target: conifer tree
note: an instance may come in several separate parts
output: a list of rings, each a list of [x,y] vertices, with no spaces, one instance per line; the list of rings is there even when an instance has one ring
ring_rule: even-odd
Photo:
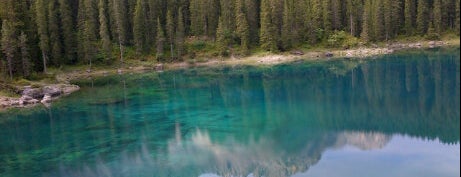
[[[361,37],[365,42],[369,42],[370,40],[370,33],[369,35],[370,27],[369,23],[370,21],[370,4],[370,0],[365,0],[364,4],[363,19],[362,28]]]
[[[84,18],[82,29],[81,29],[83,49],[84,49],[82,56],[84,57],[83,59],[88,62],[89,66],[89,70],[91,71],[93,62],[92,62],[96,55],[97,45],[96,46],[97,34],[96,36],[98,29],[97,31],[96,23],[97,23],[95,11],[96,12],[94,4],[94,0],[84,0],[84,10],[85,14],[83,18]]]
[[[433,13],[432,11],[433,17],[433,23],[435,31],[436,32],[440,34],[442,31],[442,24],[443,26],[442,17],[442,0],[434,0],[433,9]]]
[[[28,77],[30,74],[30,69],[31,67],[29,50],[28,43],[28,39],[26,34],[22,31],[20,36],[19,37],[19,41],[18,45],[20,49],[21,55],[22,69],[23,73],[22,73],[24,77]]]
[[[109,22],[107,16],[107,9],[108,9],[106,0],[99,0],[99,5],[98,3],[99,11],[99,22],[100,24],[99,33],[101,40],[101,46],[105,59],[107,60],[111,58],[112,51],[110,35],[109,28]]]
[[[228,45],[227,36],[228,28],[227,30],[224,26],[223,18],[220,17],[216,34],[216,41],[218,50],[221,56],[227,56],[228,54]]]
[[[363,9],[362,5],[364,5],[359,1],[361,0],[347,0],[346,3],[346,14],[348,25],[349,30],[351,35],[355,36],[358,35],[360,28],[359,23],[360,25],[360,18],[363,13],[361,10]]]
[[[416,22],[417,30],[418,34],[422,35],[426,33],[427,28],[429,19],[428,9],[428,5],[426,0],[420,0],[418,1],[417,10],[417,17]]]
[[[244,52],[245,53],[248,51],[250,43],[250,34],[248,22],[246,16],[244,12],[244,4],[243,0],[236,0],[236,25],[236,29],[237,35],[240,39],[240,44],[241,48]]]
[[[456,13],[455,22],[455,28],[459,36],[460,32],[460,1],[458,0],[456,2],[456,11],[455,15]]]
[[[158,61],[162,61],[164,58],[164,49],[165,35],[164,31],[160,22],[160,20],[158,17],[157,22],[157,28],[156,51],[156,57]]]
[[[385,30],[384,21],[384,12],[382,7],[383,3],[383,0],[374,0],[372,4],[373,10],[373,27],[372,25],[373,31],[373,39],[378,41],[383,40],[385,36],[384,35]]]
[[[190,26],[192,34],[197,35],[202,35],[203,33],[203,29],[205,16],[203,13],[203,11],[201,5],[201,1],[204,1],[202,0],[190,0],[190,7],[189,7],[191,15],[190,19],[191,23],[191,26]]]
[[[17,46],[17,39],[15,26],[13,22],[8,20],[3,20],[2,24],[1,37],[1,48],[6,57],[8,66],[8,71],[11,81],[13,78],[13,61]]]
[[[221,0],[221,16],[219,17],[222,21],[223,25],[224,28],[229,30],[232,31],[234,30],[236,26],[235,23],[236,22],[235,13],[234,7],[235,5],[234,1],[237,1],[235,0]]]
[[[332,27],[335,30],[339,30],[342,28],[343,24],[342,25],[343,19],[342,21],[343,12],[342,1],[344,0],[331,0],[330,4],[331,8]]]
[[[76,51],[75,52],[76,42],[72,13],[70,5],[68,0],[59,0],[59,5],[60,21],[62,33],[63,47],[65,61],[63,63],[70,64],[74,63],[76,59],[75,57]]]
[[[272,22],[271,7],[269,0],[262,0],[261,5],[261,26],[260,31],[261,29],[260,36],[260,45],[262,49],[274,52],[278,51],[277,44],[275,37],[275,27],[274,27]]]
[[[51,63],[58,66],[62,64],[61,59],[62,61],[62,48],[61,50],[62,44],[60,38],[59,18],[59,14],[56,0],[51,0],[48,5],[48,29],[50,38],[51,53],[52,57],[51,59]]]
[[[145,5],[144,0],[137,0],[137,1],[134,14],[133,27],[134,42],[136,47],[136,51],[138,55],[143,54],[145,50],[145,37],[146,25],[145,16],[146,18]]]
[[[331,0],[322,0],[322,8],[323,16],[322,14],[323,20],[323,29],[328,32],[331,31],[332,27],[332,19],[331,4]]]
[[[310,26],[309,30],[311,42],[313,44],[317,43],[323,36],[322,32],[323,30],[323,16],[321,0],[311,0],[311,5],[310,5],[312,10],[311,11],[312,15],[309,17],[311,17],[308,21],[311,23],[305,23],[307,24],[311,24],[308,26]]]
[[[293,39],[293,30],[294,22],[293,17],[294,19],[293,8],[294,2],[290,0],[285,0],[284,3],[283,21],[282,34],[282,40],[283,48],[286,50],[292,47]]]
[[[178,13],[178,23],[176,30],[176,38],[178,60],[179,58],[180,60],[185,53],[185,47],[184,47],[186,31],[185,22],[182,8],[179,8]]]
[[[413,33],[414,23],[413,24],[414,18],[414,12],[415,10],[414,5],[414,1],[412,0],[405,0],[404,8],[405,6],[404,13],[404,20],[405,26],[404,24],[405,31],[406,33],[411,35]]]
[[[123,1],[121,0],[112,0],[114,18],[117,36],[119,45],[120,57],[120,62],[122,66],[124,62],[124,49],[127,38],[127,31],[125,27],[126,21],[124,17],[125,15]]]
[[[249,27],[250,33],[250,40],[252,44],[257,44],[259,41],[259,29],[258,31],[259,25],[259,6],[258,1],[252,0],[245,0],[246,13]]]
[[[167,15],[167,22],[166,26],[167,30],[168,41],[170,48],[170,52],[171,60],[174,60],[175,54],[174,55],[175,31],[175,26],[173,14],[171,10],[168,10]]]
[[[41,51],[42,56],[43,72],[47,74],[47,64],[49,48],[48,24],[47,19],[47,0],[38,0],[34,3],[36,4],[36,9],[37,23],[39,39],[40,40],[39,44]]]

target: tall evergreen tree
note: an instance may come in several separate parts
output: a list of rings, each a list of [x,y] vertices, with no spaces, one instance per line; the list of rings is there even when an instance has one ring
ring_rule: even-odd
[[[185,50],[185,45],[184,47],[186,31],[185,21],[182,8],[179,8],[178,13],[178,19],[176,31],[176,37],[177,51],[178,59],[181,59],[184,54],[186,53]]]
[[[39,45],[41,50],[42,56],[43,72],[47,74],[47,64],[49,48],[49,38],[48,31],[47,10],[47,0],[37,0],[35,2],[37,21],[38,33],[40,41]]]
[[[420,0],[418,1],[416,22],[417,30],[418,34],[422,35],[426,33],[427,27],[428,29],[429,14],[428,9],[429,11],[428,2],[425,0]]]
[[[292,47],[293,41],[293,37],[294,37],[293,33],[294,23],[294,1],[289,0],[285,0],[284,3],[283,23],[282,32],[282,40],[283,48],[286,50]]]
[[[28,77],[30,74],[31,65],[30,58],[27,35],[23,32],[21,32],[21,34],[19,37],[18,46],[20,49],[21,55],[22,73],[24,77]]]
[[[363,9],[361,0],[347,0],[346,3],[346,16],[348,19],[348,27],[351,35],[352,35],[356,36],[360,34],[359,32],[361,27],[359,26],[361,21],[361,17],[363,13],[362,11]]]
[[[60,32],[59,16],[59,12],[57,6],[57,1],[55,0],[50,0],[49,4],[48,5],[48,29],[50,38],[51,54],[51,63],[54,65],[58,66],[62,64],[62,46]]]
[[[76,50],[75,52],[76,44],[76,39],[74,29],[74,25],[73,21],[72,10],[71,8],[68,0],[59,0],[59,8],[61,29],[62,33],[63,49],[65,61],[62,61],[67,64],[71,64],[75,62],[76,58],[75,59]]]
[[[373,39],[379,41],[385,39],[384,32],[385,32],[384,17],[383,4],[383,0],[374,0],[372,4],[373,10],[373,27],[372,25],[373,31]]]
[[[220,55],[227,56],[228,54],[228,46],[229,44],[227,38],[228,37],[227,34],[229,30],[225,27],[223,18],[220,17],[217,30],[216,39],[217,47],[220,54]]]
[[[101,40],[101,46],[104,56],[105,59],[107,60],[111,58],[112,51],[109,26],[109,21],[107,15],[107,9],[108,9],[106,0],[99,0],[99,5],[98,3],[99,11],[99,22],[100,24],[99,33]]]
[[[96,13],[97,11],[95,7],[94,0],[84,0],[83,8],[85,13],[84,18],[83,25],[81,29],[82,30],[81,35],[82,33],[82,42],[83,48],[84,50],[82,55],[84,60],[88,62],[90,71],[92,68],[93,60],[96,56],[97,44],[96,46],[97,36],[98,32],[97,34],[98,29],[96,25],[97,23]]]
[[[277,44],[275,37],[276,37],[274,24],[272,22],[271,7],[270,0],[262,0],[261,5],[261,26],[260,31],[261,29],[260,36],[260,45],[262,49],[274,52],[278,51]]]
[[[332,27],[332,19],[331,4],[331,0],[322,0],[322,9],[323,15],[322,13],[323,21],[323,29],[328,32],[329,31],[331,31]]]
[[[145,40],[146,36],[145,34],[147,30],[146,21],[145,16],[146,18],[146,12],[145,8],[146,6],[144,0],[137,0],[137,1],[134,14],[133,27],[134,42],[136,47],[136,51],[138,55],[143,54],[145,51],[146,46],[146,42]]]
[[[124,7],[123,0],[112,0],[114,18],[117,36],[119,45],[120,57],[120,62],[122,66],[124,62],[124,51],[125,45],[127,38],[127,31],[126,26],[125,11]]]
[[[1,48],[6,57],[8,66],[8,71],[11,81],[13,78],[13,60],[15,56],[17,45],[17,40],[16,31],[15,27],[14,22],[7,20],[3,20],[2,24],[1,37]]]
[[[250,43],[250,33],[249,26],[245,13],[244,4],[243,0],[236,0],[236,26],[236,31],[237,35],[240,39],[240,44],[241,48],[244,52],[245,53],[248,51]]]
[[[309,19],[307,20],[310,22],[305,24],[309,24],[310,28],[308,28],[310,34],[309,37],[311,41],[312,45],[316,43],[323,38],[323,18],[322,5],[322,1],[320,0],[311,0],[311,2],[310,6],[312,10],[311,9],[311,14]]]
[[[458,34],[459,36],[460,32],[460,1],[458,0],[456,0],[456,12],[455,27]]]
[[[252,44],[257,44],[259,41],[259,29],[258,31],[259,25],[259,6],[258,2],[260,1],[252,0],[245,0],[246,13],[249,27],[250,31],[250,40]]]
[[[435,31],[440,34],[441,33],[443,29],[442,24],[443,26],[442,11],[442,0],[434,0],[433,9],[433,13],[432,11],[433,17],[433,23]]]
[[[369,33],[370,29],[370,25],[369,25],[371,13],[370,12],[371,0],[365,0],[364,5],[363,18],[362,29],[361,36],[362,40],[366,41],[366,42],[370,41],[370,35]]]
[[[175,54],[174,50],[175,40],[175,25],[174,21],[173,12],[169,10],[167,13],[167,22],[166,26],[167,30],[168,41],[170,48],[170,52],[171,60],[174,60]]]
[[[342,21],[343,23],[343,0],[331,0],[330,4],[331,6],[331,12],[332,24],[332,28],[335,30],[341,30],[342,26],[343,26]]]
[[[405,31],[407,34],[411,34],[413,33],[414,25],[414,10],[415,12],[414,4],[414,0],[405,0],[404,8],[405,6],[404,13],[404,17],[405,26],[404,24]]]
[[[165,33],[163,29],[159,17],[157,20],[157,28],[156,51],[156,57],[158,61],[162,61],[164,58],[164,47],[165,37]]]

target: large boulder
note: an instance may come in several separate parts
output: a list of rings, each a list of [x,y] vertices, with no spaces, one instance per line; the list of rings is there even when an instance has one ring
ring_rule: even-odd
[[[32,88],[28,87],[24,89],[22,93],[23,96],[27,96],[35,99],[42,99],[45,94],[43,93],[42,89],[38,88]]]
[[[62,85],[61,87],[61,91],[63,95],[68,95],[79,90],[80,88],[79,86],[75,85]]]
[[[51,85],[49,86],[45,86],[43,89],[43,93],[44,95],[48,95],[52,97],[57,97],[61,95],[62,95],[62,91],[60,87],[57,85]]]

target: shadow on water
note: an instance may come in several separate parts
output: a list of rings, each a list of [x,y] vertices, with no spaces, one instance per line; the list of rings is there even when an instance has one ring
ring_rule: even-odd
[[[271,67],[200,68],[185,70],[124,76],[111,76],[89,81],[80,81],[81,91],[55,103],[50,109],[37,108],[29,111],[0,113],[0,176],[122,176],[195,176],[206,174],[217,174],[221,176],[288,176],[305,171],[319,162],[324,152],[329,149],[340,149],[345,146],[352,146],[365,151],[382,149],[396,136],[406,136],[459,147],[460,132],[460,54],[459,48],[428,51],[404,52],[368,60],[353,59],[310,62],[299,62]]]

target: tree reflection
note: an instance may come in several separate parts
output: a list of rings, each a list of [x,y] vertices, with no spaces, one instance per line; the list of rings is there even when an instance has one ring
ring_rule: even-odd
[[[45,172],[58,176],[148,176],[153,173],[162,176],[192,176],[210,172],[225,176],[245,176],[251,173],[255,176],[286,176],[307,170],[319,161],[323,152],[329,148],[338,148],[349,145],[365,150],[382,148],[396,134],[426,139],[439,139],[444,143],[459,143],[460,119],[460,63],[458,51],[391,55],[375,60],[343,60],[286,64],[269,68],[245,67],[206,69],[202,68],[180,71],[100,78],[93,81],[82,81],[82,91],[56,103],[48,110],[37,109],[28,113],[2,113],[0,117],[0,137],[0,173],[15,176],[36,176]],[[58,163],[62,166],[61,171],[57,170]]]

